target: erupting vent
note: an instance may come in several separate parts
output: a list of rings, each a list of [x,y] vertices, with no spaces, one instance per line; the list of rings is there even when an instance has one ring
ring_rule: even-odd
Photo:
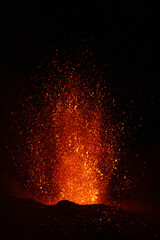
[[[24,114],[27,117],[23,127],[28,130],[25,133],[25,146],[23,150],[24,155],[21,166],[23,174],[26,179],[24,185],[32,194],[33,198],[46,204],[52,204],[64,199],[80,204],[96,204],[106,202],[107,197],[107,188],[108,182],[118,160],[118,155],[116,135],[116,128],[112,122],[110,110],[110,105],[114,104],[114,99],[111,99],[110,95],[107,91],[106,86],[102,88],[102,81],[96,72],[93,65],[93,71],[84,69],[79,65],[77,68],[66,65],[60,68],[54,60],[46,74],[39,73],[35,78],[37,83],[39,94],[31,97],[26,100]],[[108,100],[106,100],[106,94],[108,94]]]

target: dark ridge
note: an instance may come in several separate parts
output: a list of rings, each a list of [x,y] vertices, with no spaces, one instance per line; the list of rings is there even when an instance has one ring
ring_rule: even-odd
[[[76,203],[66,200],[62,200],[60,201],[55,205],[60,206],[65,206],[72,205],[76,205]]]
[[[138,219],[132,214],[126,212],[119,208],[112,206],[107,206],[103,204],[95,205],[80,205],[64,200],[52,206],[47,206],[30,199],[22,199],[14,197],[9,197],[4,199],[0,199],[0,227],[1,239],[16,239],[27,240],[36,239],[40,240],[55,239],[95,239],[99,240],[102,239],[118,239],[116,240],[125,239],[154,239],[158,238],[158,233],[154,231],[150,225]]]

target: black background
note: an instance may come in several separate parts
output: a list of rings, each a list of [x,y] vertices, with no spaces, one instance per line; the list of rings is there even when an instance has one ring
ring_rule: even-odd
[[[159,105],[159,41],[158,37],[159,29],[159,8],[151,2],[143,4],[139,2],[118,3],[113,1],[76,1],[73,3],[67,1],[64,3],[60,1],[50,4],[39,1],[38,3],[2,3],[1,8],[1,33],[0,43],[1,49],[1,80],[0,84],[1,88],[2,124],[2,135],[1,178],[1,189],[2,194],[9,192],[13,194],[18,190],[10,186],[13,181],[12,172],[9,162],[10,157],[6,150],[4,150],[9,138],[10,113],[15,110],[14,102],[17,102],[20,96],[27,95],[32,84],[31,78],[37,65],[53,52],[58,47],[71,48],[73,53],[80,46],[89,48],[94,52],[97,63],[106,64],[114,86],[118,89],[120,105],[128,105],[132,112],[132,120],[128,123],[131,133],[131,142],[124,164],[128,165],[130,176],[133,181],[132,186],[135,195],[142,194],[144,200],[148,198],[156,201],[160,198],[159,187],[160,153],[159,146],[160,148]],[[120,170],[124,171],[123,164]],[[134,184],[139,186],[133,188]]]

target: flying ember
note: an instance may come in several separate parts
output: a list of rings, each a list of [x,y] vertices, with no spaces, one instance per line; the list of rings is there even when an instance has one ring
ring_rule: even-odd
[[[53,204],[65,199],[80,204],[94,204],[103,203],[108,198],[107,193],[107,188],[110,177],[117,163],[115,128],[112,123],[112,121],[109,104],[114,101],[104,101],[106,89],[102,88],[100,79],[95,79],[99,76],[94,71],[88,75],[80,65],[77,67],[68,67],[68,64],[59,67],[55,60],[43,78],[40,73],[36,76],[36,80],[40,87],[37,96],[31,97],[26,101],[25,105],[27,106],[24,112],[27,117],[25,124],[27,129],[24,152],[25,158],[22,162],[22,169],[25,169],[26,175],[25,186],[31,193],[35,200],[48,204]]]

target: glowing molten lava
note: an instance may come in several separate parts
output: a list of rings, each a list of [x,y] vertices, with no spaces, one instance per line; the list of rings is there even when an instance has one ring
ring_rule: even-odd
[[[38,97],[38,104],[33,101],[24,113],[27,115],[26,130],[27,128],[25,147],[23,150],[25,157],[21,164],[22,168],[26,178],[24,185],[31,193],[34,199],[47,204],[53,204],[64,199],[80,204],[95,204],[104,202],[107,197],[107,185],[113,170],[117,161],[115,154],[115,144],[116,140],[114,134],[115,130],[111,123],[111,118],[109,110],[104,109],[102,105],[103,96],[103,92],[99,82],[95,83],[94,79],[91,81],[82,75],[78,75],[74,69],[71,71],[67,70],[62,73],[60,69],[61,76],[57,82],[55,74],[50,74],[48,79],[43,82],[43,89]]]
[[[79,91],[74,88],[69,89],[71,93],[67,92],[64,93],[59,97],[63,99],[62,104],[57,110],[55,123],[56,129],[57,155],[59,160],[58,173],[58,183],[60,191],[60,199],[67,199],[76,203],[83,204],[91,204],[96,203],[99,199],[99,193],[100,183],[99,178],[102,174],[98,167],[98,161],[100,158],[101,151],[100,124],[100,112],[96,103],[91,101],[91,99],[87,101],[87,96],[85,96],[83,91]]]

